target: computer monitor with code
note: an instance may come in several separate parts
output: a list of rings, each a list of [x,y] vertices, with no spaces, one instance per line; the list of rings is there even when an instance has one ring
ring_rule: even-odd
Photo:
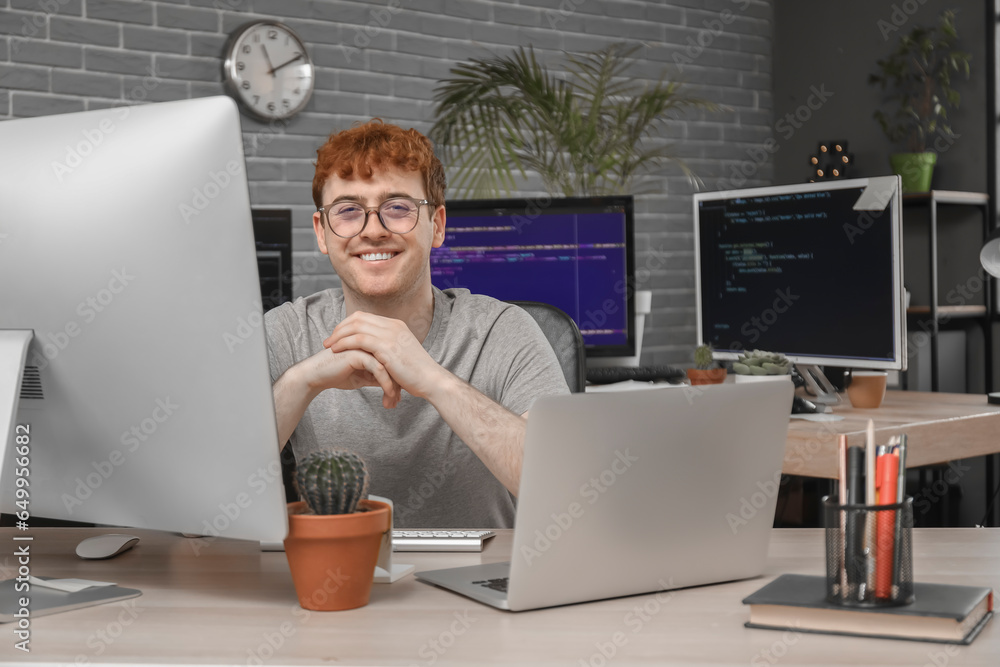
[[[717,359],[735,359],[742,350],[759,349],[783,353],[799,365],[906,370],[906,357],[901,248],[901,199],[898,177],[880,177],[696,194],[694,200],[698,340],[713,345]]]
[[[632,196],[449,201],[446,205],[447,223],[444,245],[431,252],[432,283],[440,289],[458,287],[504,300],[540,301],[559,307],[574,319],[582,333],[588,357],[630,356],[635,350],[635,310],[633,299],[634,251],[633,247],[634,219]]]

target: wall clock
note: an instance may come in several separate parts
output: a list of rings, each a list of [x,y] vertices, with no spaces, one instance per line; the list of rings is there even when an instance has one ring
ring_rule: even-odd
[[[224,49],[224,81],[227,93],[236,99],[247,114],[263,121],[286,120],[302,110],[311,97],[315,81],[314,68],[304,44],[294,31],[282,23],[270,21],[258,21],[238,27],[230,37]]]

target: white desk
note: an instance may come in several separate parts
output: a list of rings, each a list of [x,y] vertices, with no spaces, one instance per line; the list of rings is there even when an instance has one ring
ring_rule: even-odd
[[[138,547],[112,561],[81,561],[71,554],[78,539],[101,532],[96,529],[36,529],[31,566],[34,574],[112,580],[145,593],[135,600],[33,619],[30,655],[15,651],[9,625],[0,632],[0,661],[73,664],[78,658],[93,664],[233,664],[298,665],[594,665],[810,665],[932,665],[936,655],[950,667],[977,665],[996,667],[1000,658],[1000,622],[994,618],[970,647],[745,629],[748,611],[739,601],[781,572],[823,573],[823,537],[821,529],[774,530],[765,578],[678,591],[520,613],[502,612],[408,578],[395,584],[376,586],[369,606],[346,612],[307,612],[298,607],[283,553],[261,553],[251,543],[219,540],[211,544],[148,531],[133,531],[143,537]],[[1000,529],[916,529],[913,563],[917,580],[1000,587]],[[419,570],[509,559],[511,531],[501,531],[482,554],[402,554],[400,561],[416,563]],[[628,640],[611,660],[604,660],[599,646],[609,647],[617,631]],[[0,544],[12,545],[13,529],[2,529]],[[14,559],[0,557],[9,578]]]

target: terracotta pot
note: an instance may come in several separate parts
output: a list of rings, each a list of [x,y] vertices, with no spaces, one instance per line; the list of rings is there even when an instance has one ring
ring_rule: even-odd
[[[716,369],[703,370],[699,369],[687,369],[687,375],[691,385],[717,384],[724,382],[727,374],[726,368],[718,368]]]
[[[302,514],[306,507],[303,501],[289,504],[289,532],[284,542],[286,555],[300,605],[306,609],[321,611],[345,610],[361,607],[368,603],[380,546],[384,533],[390,529],[390,507],[386,503],[363,499],[358,508],[366,510],[344,515],[316,515]]]

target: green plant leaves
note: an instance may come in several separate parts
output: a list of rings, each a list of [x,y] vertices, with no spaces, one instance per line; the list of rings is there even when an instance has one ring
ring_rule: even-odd
[[[890,111],[876,110],[873,114],[891,143],[901,144],[905,142],[910,153],[927,151],[928,141],[937,134],[950,137],[953,133],[947,121],[948,108],[959,108],[960,95],[952,86],[952,72],[969,77],[971,54],[954,49],[958,36],[954,23],[955,11],[949,10],[941,13],[938,26],[931,28],[917,26],[907,35],[902,35],[896,48],[888,58],[876,61],[880,72],[869,75],[868,82],[890,92],[885,104]]]
[[[680,83],[661,80],[655,85],[639,83],[626,76],[639,47],[616,44],[590,54],[567,54],[566,73],[555,74],[539,63],[532,48],[520,48],[507,56],[470,60],[451,69],[452,77],[441,82],[435,92],[437,120],[429,136],[442,150],[453,177],[452,187],[475,197],[491,197],[516,190],[516,178],[532,171],[540,174],[548,192],[565,196],[634,193],[635,179],[668,161],[678,162],[690,177],[692,172],[673,156],[669,146],[656,141],[664,124],[691,106],[714,110],[718,106],[686,94]]]

